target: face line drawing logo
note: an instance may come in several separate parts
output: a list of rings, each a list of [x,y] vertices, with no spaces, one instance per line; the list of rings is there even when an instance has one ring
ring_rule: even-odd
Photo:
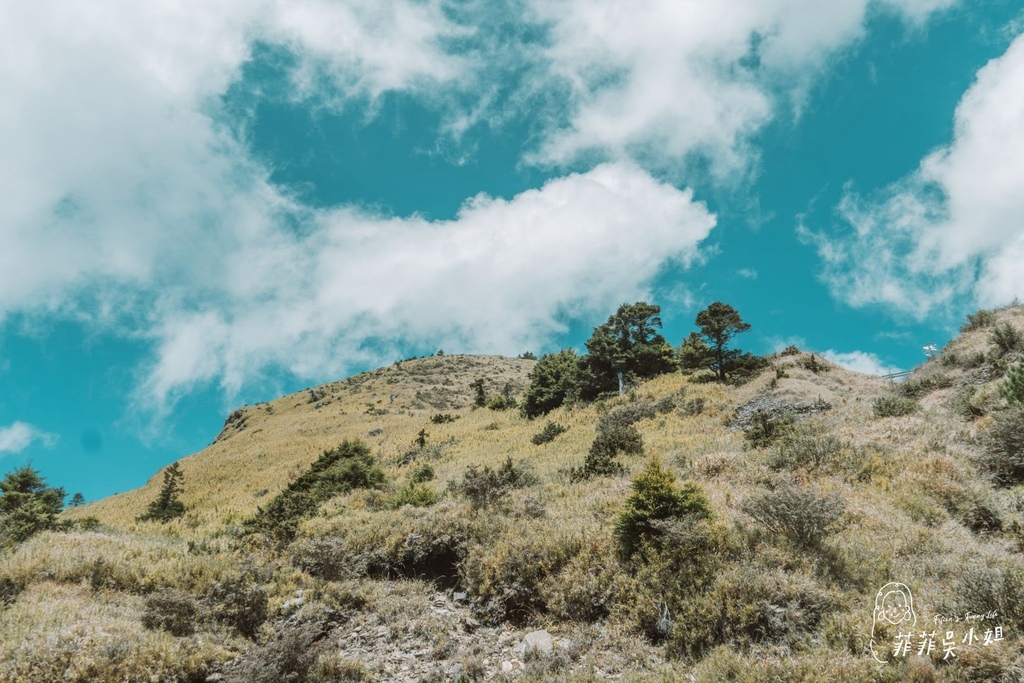
[[[873,614],[872,633],[870,643],[872,657],[881,664],[886,662],[878,657],[878,645],[875,640],[876,629],[884,624],[898,626],[902,629],[906,625],[911,631],[917,623],[917,618],[913,605],[913,596],[908,586],[899,582],[888,582],[881,588],[876,596]]]

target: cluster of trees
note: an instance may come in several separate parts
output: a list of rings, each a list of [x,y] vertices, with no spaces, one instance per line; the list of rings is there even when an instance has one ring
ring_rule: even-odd
[[[644,302],[623,305],[603,324],[596,328],[586,343],[587,353],[580,356],[571,348],[542,356],[530,374],[530,385],[523,399],[522,412],[531,418],[543,415],[567,402],[592,400],[603,394],[620,389],[620,382],[631,383],[681,369],[690,371],[710,369],[717,380],[722,382],[760,369],[765,364],[762,359],[729,346],[734,336],[751,328],[729,304],[715,302],[697,315],[696,322],[701,331],[691,333],[677,352],[659,332],[662,326],[660,307]]]

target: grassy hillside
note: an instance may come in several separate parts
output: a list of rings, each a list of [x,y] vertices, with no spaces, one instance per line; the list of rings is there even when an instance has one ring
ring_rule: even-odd
[[[676,372],[632,388],[628,395],[559,410],[530,422],[513,410],[474,408],[472,382],[483,377],[489,397],[524,390],[533,360],[445,355],[405,362],[233,412],[213,445],[183,460],[185,516],[167,524],[135,521],[161,488],[159,473],[143,488],[64,512],[67,518],[96,517],[97,530],[40,534],[0,558],[0,680],[220,681],[459,680],[1012,681],[1024,676],[1023,500],[993,447],[992,436],[1021,418],[998,394],[998,383],[1024,350],[1007,341],[1007,329],[1024,333],[1024,311],[1017,307],[974,316],[962,334],[900,385],[842,370],[804,352],[774,356],[770,368],[743,386],[722,386]],[[356,439],[364,443],[387,484],[333,495],[285,536],[245,522],[274,506],[324,452]],[[653,460],[705,499],[712,516],[656,523],[640,553],[625,558],[616,525],[637,477]],[[643,454],[617,456],[622,475],[577,477],[599,428],[630,422],[641,433]],[[912,652],[892,656],[900,629],[875,618],[876,595],[887,582],[905,583],[913,593],[915,623]],[[543,628],[553,636],[550,653],[522,647],[524,635]],[[531,442],[550,420],[568,429],[545,444]],[[955,657],[942,645],[949,630],[956,637]],[[972,625],[979,642],[962,643]]]

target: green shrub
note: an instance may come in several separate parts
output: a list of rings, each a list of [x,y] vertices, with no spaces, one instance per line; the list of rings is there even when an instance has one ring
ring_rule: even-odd
[[[802,353],[798,347],[794,345],[790,345],[783,349],[780,353],[781,356],[785,356],[798,355]]]
[[[195,625],[198,609],[198,603],[191,595],[179,590],[166,588],[146,596],[142,622],[143,627],[152,630],[164,630],[178,637],[191,635],[195,630]]]
[[[751,446],[757,448],[766,448],[770,446],[776,441],[789,433],[795,420],[792,414],[786,413],[779,417],[765,411],[759,410],[752,417],[750,425],[744,431],[744,436]]]
[[[399,508],[405,505],[411,505],[415,507],[428,507],[437,503],[438,499],[438,495],[433,488],[424,483],[411,480],[406,482],[394,495],[390,502],[391,507],[395,508]]]
[[[843,501],[838,495],[832,494],[820,496],[813,490],[790,483],[782,483],[775,489],[747,498],[741,505],[741,510],[770,533],[783,536],[802,549],[811,550],[819,548],[825,537],[837,529],[845,508]]]
[[[968,612],[984,614],[988,612],[997,612],[1000,621],[1005,627],[1018,630],[1024,627],[1024,567],[1012,566],[990,566],[978,567],[965,570],[944,607],[952,614],[963,614]]]
[[[435,476],[434,469],[428,464],[421,464],[410,476],[410,481],[417,483],[421,483],[433,480]]]
[[[551,442],[558,436],[569,429],[555,422],[549,421],[541,432],[537,433],[531,438],[531,442],[536,445],[540,445]]]
[[[236,577],[215,583],[210,588],[207,596],[214,618],[236,629],[240,634],[251,639],[255,638],[260,627],[268,617],[268,598],[266,589],[255,581],[255,577],[249,572],[243,572]]]
[[[971,331],[984,328],[995,324],[996,316],[992,311],[981,309],[974,313],[966,315],[966,321],[960,328],[961,333],[965,333]]]
[[[910,378],[898,385],[897,390],[901,396],[912,399],[918,399],[936,390],[951,387],[954,381],[947,375],[938,373],[926,377],[914,378]]]
[[[887,396],[876,399],[873,403],[873,411],[875,416],[880,418],[905,416],[920,410],[920,406],[915,400],[900,396]]]
[[[678,606],[670,618],[674,624],[669,636],[666,653],[669,658],[689,657],[700,658],[716,645],[727,644],[734,650],[742,650],[757,644],[780,644],[795,648],[822,623],[823,619],[839,606],[839,601],[833,593],[821,587],[812,577],[802,574],[741,565],[719,573],[713,584]]]
[[[557,353],[543,355],[529,374],[529,385],[524,395],[521,409],[523,414],[530,419],[546,414],[567,402],[574,393],[579,369],[579,358],[573,349],[566,349]]]
[[[225,679],[226,683],[254,683],[305,682],[346,680],[334,678],[319,678],[317,663],[329,646],[326,637],[327,625],[314,623],[304,623],[297,626],[287,627],[277,633],[274,638],[251,649],[240,660]]]
[[[684,415],[691,416],[699,415],[703,412],[706,402],[703,397],[697,397],[688,401],[682,406],[681,410]]]
[[[448,413],[442,414],[438,413],[431,417],[431,422],[435,424],[439,424],[452,423],[459,419],[458,415],[454,416]]]
[[[984,448],[981,458],[981,464],[992,473],[997,483],[1003,486],[1010,486],[1024,482],[1024,408],[1018,408],[1007,411],[996,418],[984,441]]]
[[[546,593],[541,587],[551,578],[558,574],[581,549],[580,535],[567,528],[564,533],[553,533],[548,527],[536,525],[520,525],[514,533],[503,534],[498,540],[491,539],[486,544],[475,544],[469,549],[463,569],[464,586],[474,598],[474,612],[486,623],[495,625],[505,622],[521,625],[547,611]]]
[[[973,385],[968,385],[961,389],[953,400],[952,407],[953,412],[968,420],[975,420],[985,415],[986,411],[975,399],[978,393],[978,387]]]
[[[1024,350],[1024,335],[1012,325],[1008,321],[994,327],[990,334],[990,340],[999,356],[1004,356],[1010,353]]]
[[[509,456],[499,468],[494,469],[486,465],[481,468],[470,465],[457,488],[470,502],[474,509],[489,507],[513,490],[535,485],[539,480],[524,463],[516,463]]]
[[[832,369],[831,365],[818,359],[815,354],[809,354],[809,355],[802,357],[797,361],[798,365],[816,374],[829,371]]]
[[[846,446],[841,440],[833,435],[825,433],[817,433],[804,429],[786,435],[777,442],[769,458],[768,463],[771,468],[776,470],[811,469],[819,468],[836,459],[841,450]]]
[[[259,508],[256,515],[244,523],[248,532],[262,532],[279,543],[287,543],[294,539],[299,523],[304,519],[313,515],[321,504],[333,497],[357,488],[381,488],[386,480],[384,472],[379,468],[366,445],[359,441],[345,441],[336,448],[325,452],[313,463],[307,471],[291,483],[264,508]]]
[[[497,411],[501,411],[513,409],[517,407],[517,403],[514,398],[502,395],[498,395],[491,399],[487,404],[487,408]]]
[[[1024,407],[1024,362],[1019,362],[1008,371],[1005,380],[999,386],[999,395],[1013,405],[1020,407]]]
[[[657,459],[652,459],[646,469],[632,481],[632,494],[627,498],[624,510],[620,513],[615,526],[622,556],[627,559],[632,558],[645,542],[651,542],[657,534],[651,521],[685,517],[693,519],[710,517],[711,513],[707,500],[695,484],[687,484],[681,487],[676,485],[674,475],[662,466]]]
[[[582,467],[572,470],[570,477],[575,481],[581,481],[597,476],[614,476],[625,472],[624,468],[615,458],[619,452],[636,455],[643,453],[643,441],[641,436],[633,425],[615,421],[606,425],[603,431],[600,431],[592,444]]]
[[[37,471],[29,465],[8,472],[0,483],[0,547],[15,545],[42,531],[58,528],[57,516],[62,509],[65,493],[62,488],[48,487]]]

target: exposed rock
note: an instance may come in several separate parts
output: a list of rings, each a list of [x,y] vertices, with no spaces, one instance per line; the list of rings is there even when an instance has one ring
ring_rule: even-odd
[[[552,653],[554,646],[554,641],[552,635],[545,630],[539,630],[527,634],[517,650],[523,656],[532,651],[536,654],[548,655]]]

